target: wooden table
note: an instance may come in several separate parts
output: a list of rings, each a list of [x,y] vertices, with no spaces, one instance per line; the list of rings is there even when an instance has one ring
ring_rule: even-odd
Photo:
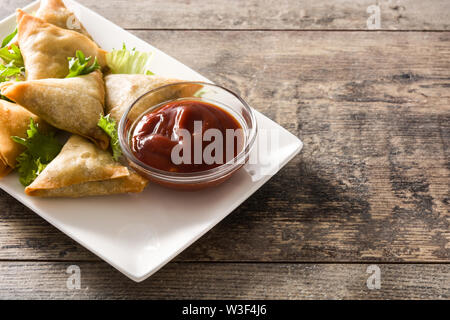
[[[125,298],[232,298],[254,299],[367,298],[450,298],[450,150],[450,2],[446,0],[375,1],[257,0],[195,0],[111,1],[79,0],[85,5],[183,62],[215,82],[238,91],[252,106],[283,126],[304,141],[305,149],[267,184],[215,228],[151,278],[139,284],[134,283],[60,232],[5,193],[0,191],[0,298],[120,299]],[[380,2],[381,30],[367,30],[368,6]],[[81,290],[67,290],[67,270],[71,264],[81,267]],[[2,0],[0,16],[4,17],[30,1],[22,0]],[[372,264],[381,270],[381,288],[370,290],[366,284]]]

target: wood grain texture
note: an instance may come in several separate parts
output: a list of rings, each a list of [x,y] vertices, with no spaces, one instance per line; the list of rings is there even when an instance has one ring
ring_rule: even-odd
[[[79,2],[125,28],[140,29],[272,29],[333,30],[337,29],[354,30],[366,30],[369,16],[367,9],[370,5],[379,4],[381,17],[381,28],[385,30],[450,30],[450,2],[446,0],[431,0],[427,1],[417,0],[362,0],[358,1],[346,0],[323,1],[309,0],[212,0],[208,1],[196,0],[143,0],[133,1],[131,5],[129,0],[98,1],[94,0],[79,0]],[[12,13],[18,7],[22,7],[32,2],[28,0],[3,0],[0,9],[0,17],[4,17]]]
[[[136,35],[177,58],[214,81],[239,92],[256,108],[301,138],[306,143],[303,152],[237,210],[179,257],[178,261],[300,261],[347,262],[375,261],[450,262],[449,174],[450,108],[450,33],[330,32],[237,32],[134,31]],[[51,227],[4,193],[0,198],[1,217],[0,222],[0,259],[96,260],[94,256]],[[178,46],[181,38],[184,45]]]
[[[106,1],[78,0],[83,4],[166,52],[214,81],[237,91],[254,107],[306,142],[303,151],[244,204],[206,235],[151,278],[139,284],[135,284],[0,190],[0,299],[43,298],[78,299],[145,299],[150,298],[223,299],[449,299],[450,285],[450,33],[441,30],[450,30],[450,2],[446,0],[335,1],[291,0],[271,1],[246,0],[170,0]],[[381,7],[381,27],[389,32],[367,32],[367,7],[376,3]],[[378,263],[382,272],[382,290],[368,290],[366,268],[371,263]],[[82,290],[68,290],[66,268],[74,264],[81,266]],[[0,18],[31,2],[27,0],[2,0]],[[422,32],[392,32],[418,30]]]
[[[255,264],[241,263],[237,264],[227,263],[170,263],[151,278],[139,284],[132,282],[106,264],[93,262],[89,263],[77,263],[81,271],[81,290],[69,290],[66,285],[70,274],[66,273],[70,263],[0,262],[0,298],[5,299],[189,299],[380,299],[450,299],[450,265],[379,265],[381,272],[381,289],[368,290],[367,280],[370,275],[367,271],[368,265],[346,264]]]

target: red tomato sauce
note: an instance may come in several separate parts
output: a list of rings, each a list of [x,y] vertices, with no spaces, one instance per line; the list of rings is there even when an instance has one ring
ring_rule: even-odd
[[[215,105],[198,100],[181,100],[168,103],[157,109],[144,115],[138,122],[134,129],[131,141],[132,152],[141,161],[151,167],[167,172],[190,173],[204,171],[215,168],[235,158],[242,149],[242,127],[235,117],[223,109]],[[173,161],[173,151],[177,144],[180,157]],[[222,135],[222,140],[215,136],[205,139],[209,132]],[[205,157],[205,148],[208,155],[214,156],[215,161],[211,164],[211,157]],[[227,140],[227,135],[233,132],[238,133]],[[180,134],[180,129],[184,129],[184,135]],[[181,156],[184,160],[179,164]],[[217,148],[212,148],[214,143]]]

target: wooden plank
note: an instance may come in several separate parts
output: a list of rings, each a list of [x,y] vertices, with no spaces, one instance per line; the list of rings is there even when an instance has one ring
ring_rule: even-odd
[[[450,110],[450,33],[396,32],[233,32],[135,31],[134,33],[175,57],[216,82],[238,91],[253,106],[304,140],[306,149],[237,210],[179,257],[177,261],[310,261],[342,262],[379,261],[423,261],[448,262],[450,258],[449,172]],[[95,260],[94,256],[57,231],[5,194],[0,195],[0,259]]]
[[[171,263],[147,280],[138,284],[131,281],[104,263],[93,262],[76,264],[80,269],[80,289],[68,289],[67,284],[68,279],[73,273],[72,269],[67,273],[70,263],[4,262],[0,262],[0,298],[5,299],[181,299],[420,299],[450,299],[450,265],[380,265],[380,289],[368,289],[367,280],[373,273],[372,269],[367,272],[368,265],[348,264],[285,264]]]
[[[367,30],[367,21],[370,15],[367,11],[368,7],[378,3],[380,7],[381,28],[385,30],[450,30],[450,2],[446,0],[404,0],[382,1],[364,0],[360,1],[344,0],[325,1],[305,0],[248,0],[244,1],[236,0],[212,0],[208,1],[196,0],[160,0],[134,1],[131,5],[129,0],[100,1],[92,0],[79,0],[80,3],[94,10],[114,22],[125,28],[142,29],[272,29],[332,30],[336,29],[355,30]],[[12,13],[18,7],[22,7],[32,1],[26,0],[3,0],[0,9],[0,17],[4,17]]]

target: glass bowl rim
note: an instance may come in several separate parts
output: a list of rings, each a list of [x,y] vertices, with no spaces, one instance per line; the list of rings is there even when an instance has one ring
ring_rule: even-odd
[[[146,92],[136,99],[127,109],[122,116],[118,126],[119,142],[124,156],[136,166],[144,171],[148,174],[163,180],[170,179],[175,179],[181,182],[196,182],[192,180],[202,180],[210,178],[218,178],[234,170],[239,166],[244,164],[256,140],[258,129],[256,118],[254,111],[240,95],[222,86],[206,82],[198,81],[181,81],[164,85],[153,89]],[[128,115],[135,105],[146,96],[152,93],[168,87],[182,85],[184,84],[189,85],[204,85],[214,87],[223,90],[238,99],[238,100],[250,115],[250,121],[253,129],[245,128],[244,131],[248,137],[243,149],[238,155],[228,162],[211,169],[199,172],[185,173],[171,172],[162,170],[152,167],[137,159],[132,152],[128,141],[125,141],[124,135],[128,136],[128,132],[125,127]],[[162,103],[168,103],[176,100],[170,99]],[[231,108],[225,104],[226,108]]]

